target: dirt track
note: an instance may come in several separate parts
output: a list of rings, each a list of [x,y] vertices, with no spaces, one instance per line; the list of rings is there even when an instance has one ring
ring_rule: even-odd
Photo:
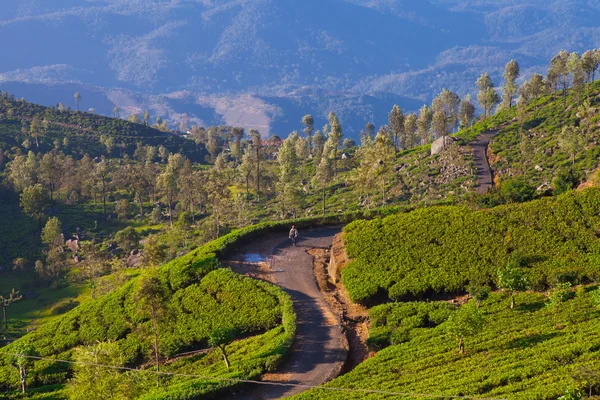
[[[327,248],[332,244],[333,236],[339,232],[339,228],[320,228],[308,231],[301,231],[297,247],[292,247],[284,235],[268,235],[241,248],[228,264],[237,272],[267,280],[283,288],[292,298],[297,316],[297,333],[292,355],[279,367],[277,373],[267,374],[262,380],[282,383],[290,383],[306,385],[319,385],[339,375],[347,356],[347,347],[338,319],[331,311],[318,288],[313,270],[313,257],[306,252],[314,248]],[[301,388],[257,385],[242,393],[229,397],[233,399],[253,400],[274,399],[295,395],[305,390]],[[261,263],[243,262],[248,260],[248,255],[254,255],[266,261]]]
[[[477,170],[477,183],[475,190],[479,193],[485,193],[493,187],[493,175],[487,156],[487,150],[491,139],[498,133],[498,129],[481,134],[478,138],[472,145],[474,155],[474,159]]]

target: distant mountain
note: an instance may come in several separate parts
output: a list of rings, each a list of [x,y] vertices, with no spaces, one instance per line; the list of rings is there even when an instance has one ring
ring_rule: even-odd
[[[189,113],[195,123],[241,125],[283,135],[300,128],[300,116],[312,112],[321,126],[330,110],[338,111],[347,134],[356,134],[368,120],[384,124],[387,112],[395,102],[407,110],[415,110],[446,86],[463,95],[473,91],[474,81],[483,70],[491,72],[499,85],[502,66],[513,57],[521,62],[525,74],[542,70],[550,57],[563,48],[576,52],[600,46],[600,2],[583,0],[289,0],[143,0],[56,0],[50,3],[31,0],[4,0],[0,15],[0,88],[36,102],[73,104],[72,92],[80,90],[84,106],[109,115],[116,104],[125,115],[149,108],[152,114],[178,121],[183,113]]]

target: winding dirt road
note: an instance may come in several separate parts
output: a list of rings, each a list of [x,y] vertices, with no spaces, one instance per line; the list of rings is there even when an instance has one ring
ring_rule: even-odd
[[[272,234],[244,246],[228,261],[223,262],[237,272],[269,281],[283,288],[292,298],[297,316],[297,333],[292,353],[278,369],[278,373],[264,375],[263,380],[272,382],[308,385],[320,385],[337,376],[341,371],[347,356],[347,345],[338,320],[331,311],[318,288],[313,269],[313,257],[306,252],[314,248],[328,248],[332,244],[333,236],[339,232],[340,228],[319,228],[300,232],[297,247],[292,246],[285,234]],[[297,394],[306,390],[302,388],[279,386],[258,386],[228,398],[248,400],[259,400],[276,399]]]
[[[491,139],[500,131],[496,130],[495,130],[482,133],[472,145],[474,155],[474,159],[477,170],[477,184],[474,189],[479,193],[486,193],[494,186],[493,175],[487,156],[487,150]]]

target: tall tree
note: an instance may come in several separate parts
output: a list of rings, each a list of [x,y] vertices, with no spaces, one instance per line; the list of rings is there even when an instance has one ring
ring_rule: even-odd
[[[155,367],[157,372],[159,372],[159,329],[167,314],[166,305],[168,298],[168,290],[165,284],[161,280],[156,269],[152,268],[138,278],[134,294],[136,309],[140,316],[150,319],[153,333],[153,344]],[[157,387],[159,382],[157,374]]]
[[[575,163],[577,153],[584,147],[584,143],[580,129],[578,127],[568,126],[564,126],[561,135],[558,140],[559,142],[559,147],[564,151],[569,154],[572,160],[572,165],[576,164]]]
[[[338,151],[340,146],[342,142],[342,127],[335,113],[331,111],[328,118],[331,131],[329,134],[328,141],[330,141],[332,151],[330,155],[333,161],[334,171],[334,175],[337,175],[337,165]]]
[[[314,159],[315,166],[318,166],[322,158],[325,141],[326,140],[324,136],[320,130],[317,130],[313,137],[312,142],[313,159]]]
[[[113,114],[114,118],[119,118],[120,111],[118,107],[116,105],[113,109]]]
[[[322,199],[322,211],[323,217],[326,213],[326,187],[330,184],[332,179],[334,175],[334,167],[332,159],[329,154],[330,150],[329,146],[325,146],[323,149],[323,152],[317,165],[316,170],[315,176],[313,179],[313,186],[319,191],[321,191]],[[317,160],[315,157],[315,163]],[[319,133],[320,131],[316,132]]]
[[[74,97],[76,104],[76,105],[78,112],[80,109],[80,104],[82,97],[80,93],[81,92],[75,92]]]
[[[498,95],[494,88],[494,85],[492,80],[488,73],[486,72],[479,77],[476,83],[479,91],[477,98],[479,103],[484,110],[485,117],[489,117],[492,111],[495,106],[500,100]]]
[[[569,55],[567,63],[567,68],[571,77],[573,92],[574,95],[577,99],[577,103],[579,107],[581,100],[584,88],[585,80],[585,75],[583,70],[582,65],[581,59],[578,53],[574,52]]]
[[[143,114],[143,116],[144,122],[146,126],[149,126],[150,115],[148,110],[145,110]]]
[[[534,118],[536,114],[538,105],[537,101],[540,96],[543,95],[546,86],[544,81],[542,75],[538,74],[533,74],[529,81],[527,88],[525,92],[527,97],[529,97],[533,100],[534,104]]]
[[[296,150],[296,146],[299,136],[295,131],[284,141],[278,153],[279,175],[279,186],[278,195],[282,209],[282,218],[285,217],[286,204],[291,209],[293,214],[295,215],[298,202],[299,194],[298,190],[299,186],[298,175],[298,162]]]
[[[387,127],[383,126],[377,133],[375,140],[372,144],[361,149],[359,156],[361,162],[357,172],[357,179],[360,186],[367,192],[377,185],[381,187],[382,204],[386,204],[386,194],[385,187],[388,175],[391,170],[393,163],[395,154],[390,131]]]
[[[314,120],[312,116],[313,115],[307,114],[302,118],[302,122],[304,125],[304,132],[306,140],[308,141],[309,149],[312,153],[312,137],[314,129]]]
[[[397,152],[398,148],[399,141],[403,138],[404,134],[404,122],[405,118],[403,113],[399,106],[394,105],[388,116],[389,127],[390,127],[392,134],[392,139],[394,151]],[[401,145],[402,149],[406,149],[404,145]]]
[[[503,90],[503,102],[502,104],[503,108],[508,109],[512,108],[513,100],[516,95],[518,90],[518,86],[516,81],[520,74],[520,67],[517,61],[511,60],[506,64],[505,69],[504,76],[505,84]]]
[[[441,93],[435,98],[432,104],[432,108],[433,114],[432,123],[436,128],[435,130],[438,136],[445,137],[453,131],[458,121],[458,112],[460,103],[460,99],[458,95],[444,88]],[[436,113],[438,114],[436,119]]]
[[[3,311],[4,328],[6,333],[8,333],[8,328],[7,309],[10,305],[22,299],[22,295],[17,291],[13,288],[10,294],[6,297],[0,295],[0,307],[2,307]]]
[[[38,353],[31,342],[23,341],[17,341],[11,349],[12,354],[9,359],[9,364],[18,370],[19,374],[19,379],[21,387],[22,393],[25,394],[27,390],[27,376],[30,367],[33,367],[34,361],[34,357],[38,356]]]
[[[405,116],[404,131],[407,138],[407,148],[411,148],[417,145],[418,120],[417,114],[412,113]]]
[[[94,190],[99,193],[102,199],[103,205],[103,216],[105,222],[107,218],[107,198],[111,192],[113,187],[113,164],[108,160],[106,160],[103,155],[100,162],[96,163],[94,169],[93,173],[94,181]]]
[[[470,95],[466,95],[461,101],[460,105],[458,118],[460,123],[460,128],[463,129],[469,128],[471,126],[475,116],[475,106],[472,101]]]
[[[179,154],[170,154],[167,165],[163,173],[158,176],[157,186],[162,190],[167,202],[169,213],[169,221],[171,228],[173,225],[173,209],[175,200],[176,200],[181,188],[179,184],[180,174],[184,166],[185,161],[184,157]]]
[[[260,132],[251,128],[250,132],[250,136],[252,141],[252,146],[254,150],[254,158],[255,168],[256,190],[257,200],[260,201],[261,175],[261,163],[263,156],[262,141]]]
[[[47,197],[42,185],[40,184],[36,184],[25,188],[20,197],[20,204],[25,214],[34,217],[38,220],[38,226],[41,232],[42,226],[42,220],[47,204]]]
[[[241,141],[244,135],[244,128],[240,127],[234,127],[231,132],[235,140],[234,145],[232,149],[232,156],[238,160],[241,156]]]
[[[556,89],[558,86],[558,84],[562,84],[563,94],[566,98],[566,91],[568,87],[569,83],[569,76],[568,65],[569,53],[564,50],[559,52],[556,56],[551,59],[548,77],[552,82],[557,81]]]
[[[424,106],[420,109],[417,124],[418,122],[418,134],[421,139],[421,144],[431,143],[431,137],[430,133],[432,118],[432,110],[425,105]]]
[[[29,135],[35,139],[36,147],[40,148],[39,147],[39,137],[44,136],[45,134],[46,129],[43,123],[36,118],[33,118],[29,127]]]

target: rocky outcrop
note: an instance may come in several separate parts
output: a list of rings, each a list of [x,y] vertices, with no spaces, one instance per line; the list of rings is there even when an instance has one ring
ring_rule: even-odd
[[[431,155],[439,154],[440,153],[454,142],[454,139],[448,136],[445,136],[434,141],[431,145]]]

